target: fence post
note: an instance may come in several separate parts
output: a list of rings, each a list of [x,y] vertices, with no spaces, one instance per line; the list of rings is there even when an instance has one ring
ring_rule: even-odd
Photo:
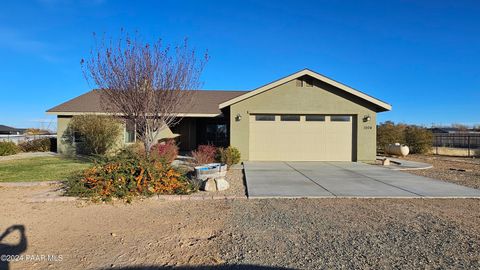
[[[468,142],[468,157],[470,157],[471,156],[470,151],[470,136],[469,134],[467,138]]]

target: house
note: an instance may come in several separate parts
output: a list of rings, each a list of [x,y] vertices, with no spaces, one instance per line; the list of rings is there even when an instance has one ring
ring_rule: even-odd
[[[310,70],[305,69],[250,91],[218,91],[196,90],[194,105],[180,112],[183,117],[179,124],[164,132],[162,136],[169,137],[178,134],[177,140],[181,150],[191,150],[202,144],[210,143],[221,146],[231,145],[239,149],[243,160],[318,161],[374,161],[376,154],[376,113],[391,110],[391,106],[387,103]],[[66,150],[62,139],[70,118],[74,115],[92,113],[102,113],[99,90],[94,90],[50,109],[48,113],[58,115],[58,148],[61,153]],[[128,126],[125,130],[125,144],[136,140]]]
[[[0,125],[0,135],[19,135],[25,133],[26,129],[20,129],[8,126],[2,125]]]

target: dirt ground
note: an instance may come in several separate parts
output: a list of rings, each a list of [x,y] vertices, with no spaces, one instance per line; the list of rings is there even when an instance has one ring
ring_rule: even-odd
[[[120,202],[113,204],[102,204],[71,202],[27,203],[22,201],[33,188],[2,188],[1,193],[0,204],[2,208],[0,227],[1,232],[15,224],[24,225],[26,232],[27,248],[22,255],[62,255],[62,260],[56,262],[38,261],[11,262],[12,269],[43,269],[47,267],[54,269],[93,269],[101,267],[128,266],[147,264],[162,266],[212,264],[222,263],[215,240],[221,234],[230,213],[230,207],[225,202],[199,201],[166,202],[153,200],[135,201],[131,204]],[[1,243],[16,244],[19,239],[19,233],[15,232],[5,238]]]
[[[442,180],[474,188],[480,189],[480,158],[449,157],[447,156],[425,155],[408,155],[405,159],[433,164],[433,168],[426,170],[407,171],[410,173],[414,174]]]
[[[2,207],[0,226],[2,232],[12,225],[21,225],[25,227],[26,249],[1,246],[6,244],[15,245],[20,241],[17,230],[0,241],[0,253],[9,254],[13,250],[24,255],[45,255],[62,256],[61,260],[48,262],[44,260],[11,262],[12,269],[89,269],[112,268],[152,265],[158,267],[196,265],[238,268],[256,266],[286,267],[296,269],[341,268],[463,268],[478,269],[480,265],[480,200],[434,200],[416,199],[404,200],[332,199],[224,200],[164,201],[153,200],[135,201],[131,204],[119,202],[112,204],[100,204],[71,202],[25,203],[23,199],[27,197],[29,192],[35,192],[35,188],[2,188],[0,200]]]
[[[255,200],[242,199],[228,200],[193,200],[185,201],[135,200],[131,205],[119,201],[107,204],[98,204],[87,202],[66,202],[26,203],[26,199],[49,187],[0,188],[0,254],[23,254],[23,261],[10,262],[11,269],[124,269],[141,269],[147,265],[160,269],[174,267],[197,266],[236,269],[283,267],[287,269],[321,269],[342,268],[346,269],[419,268],[480,269],[480,200],[474,199],[290,199]],[[231,195],[242,195],[243,174],[238,170],[227,177],[232,185]],[[13,225],[18,225],[2,239],[2,234]],[[0,269],[7,267],[0,262]],[[22,227],[26,232],[21,235]]]

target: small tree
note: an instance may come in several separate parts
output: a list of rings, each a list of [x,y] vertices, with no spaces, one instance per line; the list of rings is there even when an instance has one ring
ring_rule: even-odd
[[[92,154],[101,155],[105,154],[115,146],[121,134],[121,122],[111,116],[89,115],[81,115],[72,117],[68,127],[74,132],[83,137],[83,152],[86,154]]]
[[[155,143],[159,132],[168,127],[173,126],[180,121],[182,113],[188,113],[194,93],[188,90],[195,89],[200,86],[200,76],[207,58],[206,53],[204,60],[198,61],[194,50],[189,49],[187,41],[172,51],[169,46],[163,46],[161,39],[151,44],[141,41],[137,34],[132,38],[122,31],[122,37],[116,42],[111,41],[107,42],[103,39],[92,49],[90,59],[81,61],[84,73],[88,81],[92,81],[101,91],[102,104],[106,112],[126,118],[135,124],[138,139],[142,141],[148,154]]]

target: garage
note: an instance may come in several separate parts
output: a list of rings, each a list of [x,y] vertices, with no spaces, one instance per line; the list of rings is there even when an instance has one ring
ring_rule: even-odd
[[[252,114],[250,117],[250,125],[249,144],[250,160],[261,161],[351,161],[354,159],[353,143],[354,139],[353,130],[353,119],[352,115],[294,114]]]
[[[391,110],[391,105],[357,90],[310,70],[305,69],[250,91],[220,104],[219,107],[225,116],[229,116],[228,130],[230,145],[240,150],[242,161],[358,161],[373,162],[376,157],[376,125],[377,113]]]

